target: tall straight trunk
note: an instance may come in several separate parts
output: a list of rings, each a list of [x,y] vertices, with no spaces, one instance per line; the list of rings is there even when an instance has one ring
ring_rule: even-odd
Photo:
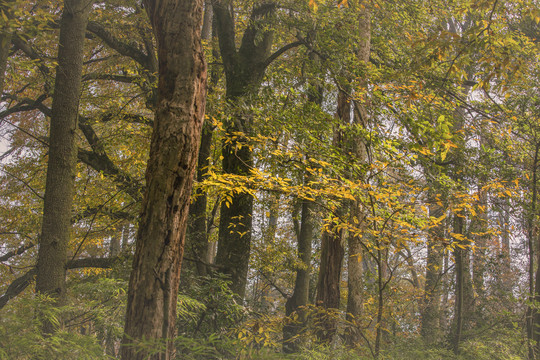
[[[74,180],[77,151],[75,140],[82,75],[85,33],[92,2],[88,0],[65,0],[60,26],[58,61],[51,114],[49,155],[46,182],[41,237],[38,255],[36,285],[36,292],[52,297],[57,305],[63,304],[66,296],[66,274],[67,252],[71,227],[71,212],[74,189]],[[54,332],[54,325],[46,320],[43,327],[44,334]]]
[[[530,207],[530,212],[528,220],[528,232],[527,232],[529,264],[528,268],[529,286],[529,300],[531,304],[527,310],[527,332],[529,347],[529,359],[536,359],[540,350],[540,344],[537,339],[540,339],[540,316],[538,311],[535,307],[533,303],[540,300],[540,270],[536,270],[536,283],[534,279],[535,274],[534,267],[534,262],[535,252],[534,243],[537,236],[536,224],[537,222],[537,206],[538,191],[537,187],[538,175],[537,171],[540,159],[540,143],[536,143],[535,152],[532,167],[532,197]],[[540,264],[540,258],[537,258],[538,264]],[[536,255],[540,257],[540,250]]]
[[[208,274],[209,254],[210,249],[208,225],[207,220],[207,207],[208,199],[205,191],[199,188],[194,195],[195,197],[190,207],[187,233],[186,238],[186,257],[190,258],[194,263],[194,268],[198,276],[204,276]],[[197,182],[203,182],[207,176],[206,173],[210,162],[209,158],[211,154],[212,130],[209,124],[205,123],[202,131],[196,176]]]
[[[510,244],[510,211],[507,201],[501,204],[499,217],[500,225],[501,223],[503,228],[502,230],[500,247],[498,254],[501,262],[499,268],[498,279],[498,284],[503,293],[504,296],[508,296],[511,294],[513,285],[512,279],[513,277],[511,271]]]
[[[285,310],[286,317],[290,317],[295,313],[298,317],[283,326],[283,350],[286,354],[300,351],[301,341],[299,336],[306,325],[307,319],[307,315],[302,308],[308,305],[309,301],[310,287],[310,269],[312,245],[313,241],[315,202],[306,199],[301,200],[301,213],[300,226],[295,219],[295,230],[297,237],[297,254],[299,262],[299,266],[295,269],[296,273],[295,283],[293,293],[286,301]],[[316,83],[311,82],[307,92],[308,101],[306,105],[312,105],[321,106],[323,99],[323,87]],[[318,56],[313,52],[309,52],[309,59],[315,63],[319,61]],[[308,185],[312,178],[307,171],[304,174],[304,185]]]
[[[487,179],[480,179],[478,186],[478,204],[487,210],[480,213],[473,219],[471,223],[472,235],[475,245],[475,249],[473,255],[473,286],[476,296],[477,302],[475,308],[475,321],[478,323],[482,323],[485,317],[483,303],[486,297],[485,284],[484,284],[486,273],[486,254],[488,242],[488,235],[486,235],[488,223],[487,206],[487,192],[482,189]]]
[[[426,269],[424,295],[422,303],[421,316],[421,332],[422,336],[427,343],[434,343],[440,339],[440,320],[441,284],[443,252],[442,242],[444,238],[444,227],[441,221],[438,224],[430,229],[428,233],[427,252]],[[433,188],[430,192],[428,200],[429,204],[429,215],[431,218],[438,219],[444,215],[444,210],[443,206],[437,203],[436,195]]]
[[[201,29],[203,13],[203,0],[147,0],[144,2],[158,45],[159,78],[157,93],[157,104],[149,159],[146,172],[146,187],[136,240],[136,248],[129,285],[125,329],[121,356],[123,360],[156,359],[172,359],[174,355],[173,339],[175,335],[176,305],[188,212],[205,108],[206,92],[206,68],[201,41]],[[137,342],[142,339],[166,342],[166,349],[152,354],[137,348]]]
[[[456,247],[454,251],[456,275],[455,290],[455,305],[454,328],[452,343],[454,353],[459,354],[459,347],[461,339],[463,326],[464,290],[464,250],[460,247]],[[454,222],[454,231],[458,234],[462,234],[463,223],[463,219],[455,215]],[[458,244],[461,246],[464,244]]]
[[[244,176],[249,176],[253,165],[253,155],[247,144],[251,126],[249,118],[242,114],[241,104],[257,94],[267,65],[273,40],[273,32],[256,23],[263,20],[274,12],[275,5],[271,3],[256,5],[252,11],[250,22],[243,35],[239,49],[236,48],[235,39],[236,35],[231,1],[215,1],[213,5],[221,55],[223,61],[226,79],[226,98],[234,109],[230,120],[225,124],[226,136],[222,149],[223,173]],[[252,230],[253,196],[246,193],[233,193],[229,201],[223,201],[220,210],[220,218],[216,264],[220,271],[230,276],[231,288],[240,298],[244,298],[247,281],[247,276],[251,246]],[[247,136],[238,136],[239,133]]]
[[[450,264],[450,252],[443,252],[443,261],[442,263],[443,267],[443,271],[441,277],[441,304],[439,312],[439,325],[441,330],[449,328],[449,318],[448,314],[451,283],[451,279],[449,273],[451,265]]]
[[[469,241],[458,241],[454,253],[456,271],[455,292],[455,314],[453,324],[453,329],[452,344],[454,352],[458,355],[463,331],[471,329],[471,320],[474,314],[473,306],[474,298],[470,268],[470,245]],[[458,213],[454,215],[454,233],[464,235],[465,219]]]
[[[533,319],[532,330],[533,334],[532,338],[536,344],[535,349],[535,354],[537,357],[540,352],[540,312],[536,309],[533,313]],[[535,275],[535,284],[534,303],[535,305],[540,304],[540,269],[537,267]],[[540,264],[540,242],[537,237],[536,242],[536,260],[537,264]]]
[[[460,246],[456,246],[454,252],[456,272],[455,313],[453,325],[452,343],[454,352],[458,355],[463,330],[469,330],[472,324],[471,320],[474,314],[474,294],[471,275],[470,252],[470,241],[456,239],[455,243]],[[457,147],[453,154],[453,166],[450,172],[450,176],[454,182],[457,189],[462,192],[467,192],[464,183],[463,178],[465,155],[464,151],[466,144],[462,134],[466,119],[466,113],[463,106],[458,106],[453,114],[454,123],[453,130]],[[453,232],[464,237],[466,234],[465,229],[466,223],[465,214],[460,210],[456,210],[454,214],[454,219]],[[465,86],[457,90],[463,98],[467,98],[471,90],[471,86]],[[469,68],[469,78],[472,77],[473,68]],[[457,32],[452,24],[450,28],[452,32]]]
[[[363,234],[366,226],[365,220],[365,212],[360,201],[353,201],[351,211],[351,223],[355,228],[355,233],[348,235],[348,288],[347,311],[347,318],[353,325],[347,340],[351,346],[360,341],[359,326],[359,322],[363,307],[363,265],[361,260],[363,251],[361,244]],[[359,40],[357,58],[359,62],[359,66],[363,67],[364,73],[367,74],[367,68],[369,60],[371,47],[371,12],[369,5],[366,1],[360,1],[359,4],[361,8],[358,23]],[[368,115],[365,102],[358,100],[355,104],[354,109],[353,125],[366,129],[368,121]],[[366,164],[368,160],[367,151],[365,142],[360,139],[353,139],[354,162],[360,165]],[[368,85],[368,79],[366,74],[358,85],[359,90],[366,93]],[[364,178],[364,173],[360,175]],[[367,96],[362,94],[364,98]],[[344,119],[348,119],[347,115]]]

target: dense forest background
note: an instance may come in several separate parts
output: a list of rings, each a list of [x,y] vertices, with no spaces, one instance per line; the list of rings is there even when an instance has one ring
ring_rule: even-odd
[[[540,205],[539,201],[540,151],[540,4],[535,0],[498,1],[256,0],[95,0],[0,0],[0,359],[368,359],[537,359],[540,355]]]

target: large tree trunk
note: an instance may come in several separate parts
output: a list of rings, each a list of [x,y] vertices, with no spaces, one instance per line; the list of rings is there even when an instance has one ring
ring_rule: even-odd
[[[61,305],[65,300],[66,292],[66,275],[67,249],[70,237],[71,221],[72,216],[71,212],[74,189],[74,180],[77,151],[75,140],[82,74],[85,31],[92,4],[91,0],[66,0],[60,24],[59,49],[51,117],[49,155],[46,182],[41,237],[37,265],[36,292],[52,297],[57,305]],[[42,330],[47,333],[54,332],[54,325],[46,320]]]
[[[255,6],[252,12],[250,22],[243,35],[240,48],[236,50],[234,18],[230,1],[214,1],[213,6],[216,19],[216,26],[226,78],[226,98],[235,108],[231,120],[225,124],[227,134],[222,149],[223,173],[230,174],[248,176],[253,166],[252,152],[247,145],[246,137],[237,134],[250,135],[250,122],[248,118],[241,114],[240,104],[245,100],[249,101],[249,97],[257,94],[264,73],[267,66],[273,39],[272,32],[257,24],[274,11],[275,7],[271,2]],[[224,201],[220,209],[219,240],[216,258],[216,264],[221,271],[229,276],[232,283],[231,288],[241,299],[245,294],[251,245],[252,216],[253,210],[253,198],[250,194],[242,193],[233,193],[229,201]]]
[[[136,241],[136,249],[129,286],[124,340],[121,354],[123,360],[152,359],[171,359],[174,355],[173,338],[175,334],[176,304],[188,211],[205,108],[206,70],[201,43],[201,31],[203,8],[203,0],[145,0],[145,6],[151,21],[158,46],[159,75],[157,105],[146,178],[146,188]],[[150,355],[147,351],[137,351],[136,341],[143,339],[162,340],[168,345],[165,351]]]

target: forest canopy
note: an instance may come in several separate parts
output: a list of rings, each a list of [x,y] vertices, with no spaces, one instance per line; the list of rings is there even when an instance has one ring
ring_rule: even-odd
[[[0,359],[540,359],[540,89],[540,5],[537,0],[421,1],[333,0],[0,0]]]

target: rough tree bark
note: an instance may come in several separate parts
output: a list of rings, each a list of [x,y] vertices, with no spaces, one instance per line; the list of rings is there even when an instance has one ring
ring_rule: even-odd
[[[124,339],[121,354],[123,360],[154,359],[170,359],[174,357],[173,338],[175,334],[176,304],[188,211],[205,108],[206,92],[206,70],[201,43],[201,29],[203,13],[203,0],[145,0],[144,4],[154,31],[158,46],[159,75],[154,126],[146,175],[146,188],[136,241],[136,249],[129,286]],[[145,351],[137,351],[136,342],[142,338],[167,342],[165,351],[150,355]]]
[[[92,0],[65,0],[63,12],[60,24],[59,47],[50,126],[49,157],[47,171],[41,237],[38,254],[36,284],[36,292],[53,297],[56,305],[60,305],[64,302],[66,293],[66,275],[67,249],[70,237],[71,221],[71,212],[74,189],[74,180],[77,151],[75,140],[82,74],[84,41],[88,19],[92,6]],[[55,327],[51,322],[43,320],[43,332],[49,334],[53,332]]]

